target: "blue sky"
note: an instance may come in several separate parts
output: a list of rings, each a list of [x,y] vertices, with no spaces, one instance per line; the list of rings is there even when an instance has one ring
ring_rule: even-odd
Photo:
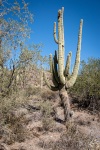
[[[66,58],[69,51],[72,51],[72,65],[74,62],[76,53],[78,36],[78,31],[79,27],[80,19],[84,19],[83,26],[82,44],[81,53],[81,60],[87,60],[88,57],[91,57],[100,58],[100,0],[24,0],[29,3],[29,9],[34,15],[34,22],[31,26],[32,31],[31,36],[29,40],[30,43],[33,42],[36,44],[39,43],[43,43],[43,45],[44,45],[42,49],[43,51],[43,55],[47,55],[47,57],[50,53],[54,54],[54,50],[57,50],[58,46],[54,41],[53,36],[53,25],[56,20],[57,23],[57,16],[58,10],[64,7],[64,21],[65,41],[65,58]]]
[[[59,46],[54,42],[53,35],[53,25],[56,20],[57,22],[57,14],[58,10],[62,7],[64,7],[64,21],[65,41],[65,58],[70,50],[71,52],[72,50],[72,63],[74,63],[76,52],[77,46],[78,32],[80,19],[84,19],[83,26],[82,46],[81,51],[81,60],[87,60],[88,57],[91,57],[100,58],[100,0],[27,0],[25,1],[30,3],[29,7],[30,11],[34,14],[34,22],[32,26],[31,25],[33,32],[31,35],[30,41],[37,43],[41,42],[44,45],[43,50],[43,55],[49,55],[50,53],[54,54],[54,50],[57,50],[57,46]]]

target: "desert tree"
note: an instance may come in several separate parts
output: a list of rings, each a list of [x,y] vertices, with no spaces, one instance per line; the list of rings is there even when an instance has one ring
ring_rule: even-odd
[[[12,83],[15,70],[16,66],[16,59],[18,51],[18,48],[20,52],[20,47],[25,40],[30,36],[30,33],[31,31],[29,27],[29,23],[33,21],[33,15],[29,12],[28,8],[28,4],[23,0],[19,2],[16,0],[12,3],[8,0],[0,0],[0,72],[1,76],[0,81],[1,85],[0,92],[1,90],[4,94],[5,93],[5,89],[3,90],[2,86],[6,87],[7,91],[9,91],[9,87],[10,89]],[[4,79],[5,76],[8,81],[9,79],[8,84]]]
[[[19,58],[17,62],[17,70],[16,68],[17,74],[17,78],[19,81],[19,82],[21,81],[24,88],[26,87],[27,77],[27,76],[30,72],[30,75],[32,71],[34,75],[35,73],[38,78],[38,76],[35,72],[36,69],[39,73],[40,71],[41,76],[43,76],[42,74],[44,73],[42,73],[44,62],[45,64],[48,60],[47,56],[42,56],[42,50],[43,44],[31,44],[27,46],[22,45],[24,46],[21,46],[21,52],[19,56]]]

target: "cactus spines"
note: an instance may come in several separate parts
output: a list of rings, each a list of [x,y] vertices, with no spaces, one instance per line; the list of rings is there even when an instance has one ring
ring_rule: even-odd
[[[54,86],[50,85],[46,78],[45,73],[44,76],[46,83],[50,89],[54,91],[58,90],[59,91],[59,95],[63,104],[64,109],[65,121],[68,120],[71,114],[70,107],[69,99],[68,98],[67,89],[71,87],[75,83],[78,73],[80,62],[80,55],[81,47],[82,33],[82,29],[83,21],[81,18],[80,23],[79,32],[78,36],[78,40],[76,56],[74,67],[72,74],[70,76],[70,66],[72,53],[70,51],[67,57],[67,59],[65,69],[64,68],[64,34],[63,17],[64,7],[58,11],[58,38],[57,40],[56,31],[56,23],[54,23],[54,39],[55,41],[58,45],[58,51],[59,52],[55,51],[55,54],[52,60],[52,56],[50,54],[50,61],[53,61],[50,64],[50,68],[53,68],[51,69],[50,69],[52,73],[53,80]]]

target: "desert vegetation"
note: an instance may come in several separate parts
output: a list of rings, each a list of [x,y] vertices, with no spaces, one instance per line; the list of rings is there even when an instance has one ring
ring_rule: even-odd
[[[54,22],[54,37],[55,41],[58,45],[58,53],[56,50],[54,57],[50,56],[50,62],[47,56],[42,56],[41,50],[42,48],[42,44],[33,44],[28,45],[25,40],[30,36],[31,31],[29,27],[28,23],[33,21],[32,14],[29,12],[27,3],[22,0],[21,6],[17,0],[12,5],[6,1],[0,0],[0,7],[1,13],[0,24],[1,28],[0,29],[0,150],[66,150],[64,149],[73,150],[100,150],[100,58],[97,59],[93,58],[89,58],[87,62],[83,61],[80,62],[81,39],[82,33],[82,26],[83,20],[81,20],[80,25],[78,40],[78,44],[76,54],[76,59],[74,67],[72,74],[70,74],[70,69],[71,51],[68,55],[64,73],[63,71],[64,65],[64,44],[63,13],[64,9],[62,8],[58,13],[58,41],[56,38],[56,25]],[[50,64],[50,69],[46,70],[42,65],[48,63]],[[73,111],[73,115],[71,118],[71,111]],[[44,79],[43,76],[43,70],[44,72]],[[80,69],[78,68],[80,63]],[[53,83],[56,86],[52,86]],[[47,81],[46,76],[48,79]]]
[[[80,73],[79,73],[77,81],[73,87],[70,91],[70,94],[71,92],[73,96],[75,101],[77,101],[79,106],[85,108],[86,108],[94,112],[100,111],[100,89],[99,91],[100,87],[100,61],[99,57],[98,59],[93,58],[89,58],[87,62],[83,61],[81,61],[81,66]],[[81,88],[78,88],[79,87]]]

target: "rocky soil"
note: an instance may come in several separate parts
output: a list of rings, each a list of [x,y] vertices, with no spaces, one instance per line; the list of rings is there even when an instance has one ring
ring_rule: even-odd
[[[52,107],[56,101],[58,101],[58,96],[49,91],[46,91],[46,92],[41,95],[43,96],[31,96],[30,99],[27,104],[26,104],[19,108],[17,108],[11,112],[12,116],[14,116],[14,118],[18,118],[15,120],[17,125],[18,124],[22,123],[22,129],[26,130],[25,131],[25,135],[24,133],[20,134],[19,138],[22,138],[22,140],[17,140],[10,142],[9,141],[10,137],[9,139],[10,134],[7,129],[11,128],[6,127],[8,132],[2,133],[7,137],[5,138],[4,136],[0,136],[0,150],[55,150],[66,150],[66,149],[70,150],[74,150],[79,149],[72,146],[76,143],[76,139],[79,143],[79,141],[84,144],[84,141],[87,142],[86,138],[82,139],[83,136],[87,137],[90,145],[92,141],[92,146],[89,147],[90,150],[99,150],[100,146],[100,124],[99,119],[97,115],[90,114],[89,112],[83,110],[79,110],[75,107],[73,106],[74,113],[72,119],[69,123],[65,125],[63,122],[63,117],[64,119],[62,107],[57,107],[58,120],[55,121],[52,117]],[[43,111],[47,111],[50,109],[51,112],[45,116],[43,115]],[[70,141],[65,141],[66,145],[63,145],[62,140],[64,137]],[[16,127],[19,128],[14,132],[16,135],[16,132],[20,132],[20,125]],[[67,142],[72,141],[73,139],[73,142],[71,146],[69,143],[69,147]],[[48,98],[48,103],[46,106],[45,104],[45,100],[47,100]],[[80,150],[86,150],[86,148],[84,149],[81,145]],[[23,118],[21,121],[19,120],[20,116]],[[78,133],[82,134],[78,137]],[[49,108],[48,104],[52,106]],[[87,143],[87,150],[89,145]],[[72,140],[67,138],[72,138]],[[14,125],[16,128],[15,124]],[[65,137],[63,136],[66,135]]]

